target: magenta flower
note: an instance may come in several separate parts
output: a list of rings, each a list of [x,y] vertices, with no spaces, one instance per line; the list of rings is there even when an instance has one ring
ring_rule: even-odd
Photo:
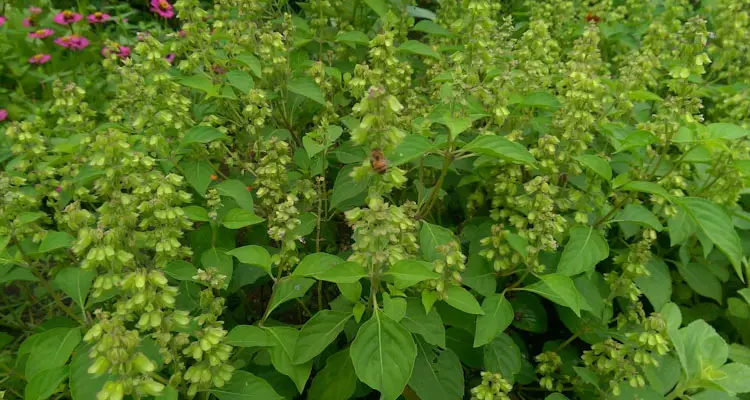
[[[69,10],[66,10],[59,13],[55,16],[53,20],[57,23],[61,25],[68,25],[80,21],[83,17],[82,15]]]
[[[7,18],[3,16],[0,16],[0,28],[7,20]]]
[[[34,27],[36,26],[36,22],[33,18],[29,17],[30,18],[24,18],[22,21],[23,26],[26,27]]]
[[[106,47],[102,48],[101,53],[103,56],[107,57],[111,54],[115,54],[118,58],[126,58],[130,56],[131,52],[130,47],[113,43],[111,47]]]
[[[171,65],[173,63],[176,57],[176,54],[174,53],[170,53],[164,57]]]
[[[75,34],[71,34],[59,38],[55,40],[55,43],[63,47],[70,49],[74,51],[82,50],[89,45],[89,41],[84,37],[80,35]]]
[[[168,19],[174,17],[174,10],[172,5],[166,0],[151,0],[152,11],[157,13],[162,17]]]
[[[54,34],[54,30],[47,28],[43,29],[41,29],[34,32],[31,32],[27,35],[33,38],[39,39],[43,39],[48,37]]]
[[[37,14],[41,14],[42,12],[42,8],[35,6],[30,6],[29,8],[29,12],[32,14],[36,15]]]
[[[31,64],[35,64],[42,65],[46,63],[51,59],[51,55],[49,54],[44,54],[40,53],[35,55],[30,58],[29,58],[28,62]]]
[[[111,15],[105,13],[99,12],[95,12],[95,13],[88,15],[87,19],[90,24],[102,23],[106,22],[111,19]]]
[[[7,113],[6,109],[0,109],[0,122],[6,120],[8,116],[8,111]]]

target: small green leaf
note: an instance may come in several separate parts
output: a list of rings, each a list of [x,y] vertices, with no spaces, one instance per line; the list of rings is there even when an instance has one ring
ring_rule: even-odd
[[[398,166],[409,162],[425,155],[434,147],[427,138],[417,135],[408,135],[391,153],[387,154],[387,158],[389,165]]]
[[[612,169],[610,165],[607,161],[602,158],[595,155],[587,154],[574,157],[574,158],[587,168],[601,177],[606,181],[610,181],[612,178]]]
[[[216,86],[214,86],[211,80],[207,75],[202,74],[199,74],[187,77],[180,80],[180,84],[195,89],[202,91],[206,93],[211,96],[214,96],[218,94],[218,90]]]
[[[428,20],[420,20],[411,30],[425,33],[437,36],[454,36],[447,29],[440,25],[432,21]]]
[[[607,258],[609,254],[609,248],[607,243],[601,232],[593,227],[580,226],[576,226],[570,229],[570,239],[566,245],[557,268],[557,273],[568,276],[573,276],[583,272],[589,271],[594,269],[597,263]]]
[[[228,211],[224,217],[222,223],[224,226],[230,229],[238,229],[263,222],[264,219],[247,210],[239,208],[235,208]]]
[[[286,400],[285,397],[281,396],[275,392],[272,386],[266,381],[246,371],[241,370],[233,372],[231,379],[221,388],[215,387],[209,390],[214,395],[220,400]]]
[[[201,265],[204,270],[211,268],[216,268],[220,274],[225,276],[225,287],[229,284],[233,275],[233,260],[231,256],[226,254],[224,249],[210,248],[201,254]]]
[[[393,276],[395,284],[398,289],[404,289],[414,285],[425,280],[436,279],[441,276],[432,270],[432,264],[424,261],[414,260],[400,260],[389,269],[385,276]]]
[[[728,123],[712,123],[707,126],[707,130],[711,138],[717,138],[729,140],[733,140],[742,138],[747,136],[750,134],[750,130],[748,130],[737,125]]]
[[[327,358],[324,368],[317,374],[313,380],[308,393],[307,400],[348,400],[354,395],[357,385],[358,380],[349,353],[349,348],[347,348]]]
[[[409,387],[413,389],[421,399],[438,400],[462,400],[464,393],[464,373],[458,356],[450,349],[440,351],[417,339],[417,355],[412,376],[409,382]]]
[[[567,276],[556,274],[548,274],[540,277],[540,281],[521,289],[523,290],[536,293],[558,304],[572,309],[578,317],[580,317],[581,303],[581,296],[572,280]]]
[[[510,382],[514,382],[514,376],[521,371],[522,362],[522,358],[520,350],[514,341],[507,334],[501,334],[483,348],[483,355],[485,370],[489,372],[496,372],[501,374],[504,378]]]
[[[245,210],[252,212],[253,210],[253,198],[247,186],[241,181],[234,179],[228,179],[215,186],[220,195],[230,197],[234,199],[239,207]]]
[[[545,108],[556,109],[562,106],[560,102],[555,95],[552,94],[552,93],[540,91],[541,92],[534,92],[524,96],[521,98],[518,104],[521,106],[539,108]]]
[[[270,339],[266,331],[256,326],[250,325],[238,325],[231,330],[224,339],[223,342],[229,345],[237,347],[270,347],[275,345],[275,342]]]
[[[660,196],[668,200],[672,199],[667,191],[663,187],[658,184],[652,182],[638,181],[631,181],[621,186],[620,189],[624,191],[633,191],[647,193]]]
[[[317,277],[320,280],[345,284],[352,284],[367,276],[363,267],[355,262],[346,261],[346,262],[340,263],[324,272]]]
[[[46,334],[40,342],[35,344],[32,349],[26,364],[25,375],[26,379],[33,379],[35,375],[44,371],[63,366],[81,341],[81,334],[79,328],[55,328]]]
[[[657,231],[662,231],[663,226],[654,214],[644,206],[635,204],[628,204],[618,213],[615,216],[610,222],[631,222],[643,226],[651,228]]]
[[[455,308],[469,314],[484,315],[485,313],[482,308],[472,294],[465,289],[459,286],[450,286],[446,291],[446,295],[445,302]]]
[[[235,257],[242,263],[261,267],[270,276],[272,276],[271,258],[267,250],[257,245],[249,245],[233,249],[225,254]]]
[[[345,43],[366,46],[368,46],[370,40],[368,36],[364,33],[360,31],[348,31],[346,32],[340,32],[336,37],[335,41]]]
[[[287,89],[292,92],[312,100],[324,106],[326,102],[324,94],[319,86],[309,77],[301,77],[295,79],[288,83]]]
[[[25,400],[44,400],[48,398],[57,391],[58,387],[69,375],[69,366],[66,365],[45,370],[32,377],[28,382],[25,388]]]
[[[388,7],[384,0],[364,0],[365,4],[373,10],[381,18],[386,16],[388,11]]]
[[[722,304],[723,297],[721,281],[709,270],[711,266],[705,264],[691,263],[687,264],[677,263],[678,270],[687,283],[694,291],[703,296],[713,299]]]
[[[437,247],[447,244],[455,240],[453,233],[450,230],[439,225],[431,224],[423,220],[419,235],[420,246],[424,259],[428,261],[434,261],[442,258],[443,256],[438,252]]]
[[[676,216],[667,219],[669,235],[670,237],[670,245],[675,246],[683,243],[691,236],[696,233],[698,227],[694,218],[686,210],[678,209],[679,210]]]
[[[184,212],[186,217],[192,221],[200,221],[205,222],[210,221],[209,217],[208,212],[205,208],[198,206],[193,205],[187,206],[182,208],[183,212]]]
[[[260,60],[254,55],[249,53],[242,53],[235,57],[251,69],[251,71],[256,77],[261,78],[262,76],[262,69]]]
[[[750,366],[739,363],[730,363],[721,367],[720,371],[725,375],[721,378],[712,381],[716,383],[730,393],[746,393],[750,392]]]
[[[360,195],[362,198],[362,202],[364,202],[364,195],[368,186],[368,180],[364,179],[356,181],[352,178],[351,173],[353,169],[353,166],[348,166],[339,170],[338,174],[334,183],[333,192],[331,196],[330,205],[331,209],[336,208],[352,202],[350,201],[357,199]],[[344,209],[345,210],[352,207],[351,206]]]
[[[18,216],[15,221],[15,225],[19,227],[36,221],[46,216],[45,212],[21,212]]]
[[[190,263],[186,261],[180,260],[176,260],[169,263],[163,271],[168,275],[177,280],[182,281],[193,281],[193,277],[197,274],[197,268]]]
[[[405,299],[401,297],[392,297],[387,293],[382,293],[383,301],[383,310],[386,315],[396,322],[400,322],[403,318],[406,312],[407,303]]]
[[[341,312],[329,310],[323,310],[318,312],[309,320],[305,323],[300,332],[296,345],[294,353],[294,360],[296,364],[302,364],[311,360],[323,352],[328,345],[332,343],[343,330],[346,324],[352,316],[352,312]]]
[[[68,267],[59,271],[55,277],[54,284],[62,290],[82,308],[85,306],[88,293],[96,275],[95,271],[89,270],[82,270],[81,268],[73,267]]]
[[[463,147],[462,150],[484,155],[513,163],[533,166],[537,163],[534,158],[523,145],[508,140],[500,136],[492,135],[486,135],[478,137]]]
[[[254,82],[252,78],[248,72],[236,70],[226,72],[226,77],[231,85],[239,90],[242,94],[247,95],[250,90],[254,88]]]
[[[312,369],[312,361],[300,365],[294,364],[296,343],[299,337],[299,330],[289,327],[278,326],[264,328],[276,345],[267,350],[271,356],[271,361],[276,370],[292,379],[299,393],[303,391]]]
[[[292,274],[294,276],[309,277],[314,277],[317,279],[324,273],[337,265],[346,262],[342,259],[334,255],[326,253],[313,253],[304,257],[294,270]]]
[[[113,378],[107,373],[97,376],[88,373],[88,368],[92,365],[95,360],[89,357],[91,345],[79,347],[75,353],[70,364],[70,374],[69,383],[72,400],[87,400],[96,399],[97,393],[101,390],[105,383]]]
[[[654,310],[660,310],[670,301],[672,294],[672,281],[668,266],[662,260],[653,258],[645,265],[650,275],[646,276],[640,276],[635,279],[638,286],[643,292],[652,305]]]
[[[196,191],[200,196],[204,196],[211,181],[211,177],[214,173],[213,169],[209,163],[205,161],[184,161],[180,163],[180,167],[185,176],[186,180]]]
[[[445,348],[445,329],[440,316],[434,308],[427,312],[422,304],[420,299],[414,298],[406,298],[406,311],[400,323],[411,332],[422,336],[427,343],[444,348]]]
[[[510,326],[513,321],[514,315],[513,308],[503,295],[499,294],[494,294],[485,298],[482,304],[482,309],[485,315],[481,315],[477,318],[474,342],[474,347],[481,347],[490,342]]]
[[[436,59],[441,59],[441,55],[428,45],[418,41],[412,40],[407,40],[398,47],[398,50],[404,52],[412,54],[419,55]]]
[[[625,150],[644,147],[655,142],[657,138],[654,134],[649,131],[643,130],[637,130],[630,133],[621,141],[620,146],[617,152],[625,151]]]
[[[68,233],[64,232],[49,231],[40,244],[38,252],[40,253],[44,253],[56,250],[62,248],[69,248],[76,239]]]
[[[182,140],[181,144],[185,146],[196,143],[202,144],[221,139],[227,136],[215,127],[198,125],[192,128],[186,132]]]
[[[646,90],[638,90],[634,91],[626,92],[626,95],[629,99],[639,101],[664,101],[661,97],[656,94]]]
[[[271,298],[270,303],[266,312],[266,316],[270,314],[273,310],[281,304],[287,301],[302,297],[315,283],[313,279],[298,277],[290,277],[281,278],[275,285],[273,294]]]

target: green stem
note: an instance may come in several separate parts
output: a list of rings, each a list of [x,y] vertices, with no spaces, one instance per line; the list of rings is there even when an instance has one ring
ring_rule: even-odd
[[[425,204],[423,208],[419,213],[419,218],[422,218],[429,213],[430,209],[432,208],[438,197],[441,187],[446,176],[451,163],[453,154],[452,153],[449,145],[444,155],[444,162],[438,179],[430,194],[430,196],[428,200]]]
[[[609,212],[605,215],[596,221],[593,226],[595,228],[602,224],[604,222],[623,206],[630,198],[632,196],[629,194],[619,202],[615,204]]]

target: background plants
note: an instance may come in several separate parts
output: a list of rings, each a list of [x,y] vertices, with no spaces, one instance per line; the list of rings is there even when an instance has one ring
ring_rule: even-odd
[[[750,290],[747,285],[750,219],[745,209],[749,169],[747,40],[750,11],[742,1],[527,1],[447,0],[436,2],[313,0],[306,2],[181,0],[98,7],[76,4],[75,14],[106,12],[118,19],[102,27],[81,21],[73,29],[92,30],[85,52],[76,57],[59,47],[42,66],[28,61],[41,45],[22,26],[30,4],[4,5],[0,50],[3,56],[0,139],[0,391],[6,398],[139,399],[356,399],[735,399],[750,393]],[[48,24],[63,10],[43,4],[41,21]]]

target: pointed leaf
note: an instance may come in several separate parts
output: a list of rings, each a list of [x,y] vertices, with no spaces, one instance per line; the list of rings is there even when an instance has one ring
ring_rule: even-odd
[[[396,287],[399,289],[404,289],[414,285],[425,280],[436,279],[441,276],[432,270],[432,264],[424,261],[414,260],[400,260],[390,268],[386,274],[386,276],[390,276],[394,278]]]
[[[287,85],[287,89],[292,92],[310,99],[324,106],[326,102],[324,94],[319,86],[309,77],[301,77],[293,80]]]
[[[594,269],[597,263],[607,258],[609,254],[609,247],[601,232],[593,227],[577,226],[570,229],[570,238],[565,247],[559,263],[557,267],[557,273],[568,276],[571,276]]]
[[[228,211],[224,217],[222,223],[224,226],[230,229],[238,229],[263,222],[264,219],[247,210],[239,208],[235,208]]]
[[[484,155],[513,163],[533,166],[536,162],[535,158],[528,151],[524,146],[518,143],[512,142],[500,136],[492,135],[486,135],[478,137],[463,147],[462,150]]]
[[[485,315],[481,315],[477,318],[474,342],[474,347],[480,347],[490,342],[508,328],[513,321],[514,315],[513,309],[511,305],[502,294],[494,294],[483,299],[482,308]]]
[[[238,325],[231,330],[224,339],[222,343],[237,347],[270,347],[276,344],[271,340],[266,331],[256,326],[250,325]]]
[[[540,277],[540,281],[521,289],[536,293],[560,305],[570,308],[580,317],[581,303],[581,296],[572,280],[567,276],[556,274],[548,274]]]
[[[96,273],[91,270],[85,270],[75,267],[68,267],[59,271],[55,277],[54,284],[62,290],[82,308],[85,306],[88,294]]]
[[[403,326],[411,332],[422,336],[427,343],[445,348],[445,329],[440,316],[437,311],[433,308],[427,313],[419,298],[406,298],[406,312],[400,322]]]
[[[202,144],[221,139],[227,136],[215,127],[199,125],[200,126],[195,126],[186,132],[181,142],[181,146],[185,146],[196,143]]]
[[[459,286],[450,286],[446,291],[447,298],[446,296],[445,302],[455,308],[469,314],[483,315],[484,311],[472,294],[465,289]]]
[[[462,400],[464,392],[464,378],[461,363],[457,355],[450,349],[440,351],[417,339],[417,355],[412,376],[408,385],[414,390],[421,399],[440,400]]]
[[[309,320],[305,323],[300,332],[296,345],[294,353],[294,359],[296,364],[301,364],[311,360],[323,352],[328,345],[332,343],[343,330],[346,324],[352,316],[352,312],[341,312],[329,310],[323,310],[318,312]]]
[[[313,380],[308,393],[307,400],[348,400],[353,396],[356,389],[358,380],[347,348],[329,357],[326,361],[325,367],[318,373]]]
[[[266,315],[270,315],[273,310],[281,304],[287,301],[302,297],[315,283],[313,279],[297,277],[284,277],[276,283],[272,297]]]
[[[215,387],[209,391],[220,400],[285,400],[285,397],[281,396],[275,392],[272,386],[265,380],[246,371],[241,370],[233,372],[231,379],[221,388]]]
[[[272,276],[271,262],[271,258],[267,250],[262,247],[255,245],[249,245],[233,249],[225,254],[235,257],[242,263],[261,267],[270,276]]]

